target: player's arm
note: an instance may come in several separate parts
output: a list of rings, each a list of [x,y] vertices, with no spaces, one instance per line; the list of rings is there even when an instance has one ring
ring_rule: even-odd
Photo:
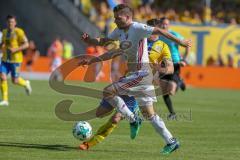
[[[185,53],[183,57],[183,60],[187,60],[186,59],[190,52],[191,47],[186,47]]]
[[[184,47],[191,47],[191,40],[182,40],[176,37],[167,31],[164,30],[157,27],[154,27],[154,29],[152,33],[152,34],[156,34],[164,36],[169,39]]]
[[[115,58],[115,57],[120,55],[124,53],[123,50],[119,49],[113,49],[115,50],[111,50],[97,57],[96,57],[89,59],[81,59],[79,63],[80,66],[89,65],[93,63],[101,62],[104,61]]]
[[[17,48],[12,48],[10,49],[12,52],[13,53],[25,50],[26,49],[30,46],[29,45],[28,41],[25,41],[24,43]]]
[[[113,41],[115,41],[109,38],[98,38],[100,37],[96,38],[92,38],[86,33],[85,32],[82,36],[82,40],[86,43],[90,45],[99,46],[103,46],[108,43]]]

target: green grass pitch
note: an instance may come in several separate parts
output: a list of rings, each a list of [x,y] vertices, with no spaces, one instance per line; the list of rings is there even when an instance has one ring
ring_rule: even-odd
[[[117,160],[199,160],[235,160],[240,159],[240,91],[204,89],[189,89],[185,92],[180,91],[172,99],[176,110],[181,116],[178,121],[166,121],[167,110],[160,97],[158,102],[155,106],[158,113],[162,116],[171,132],[181,141],[181,148],[176,152],[168,156],[164,156],[160,154],[160,150],[164,145],[163,141],[148,122],[144,122],[139,135],[135,140],[130,140],[129,131],[129,125],[126,121],[122,121],[115,131],[102,143],[93,148],[88,151],[81,151],[77,149],[79,142],[73,137],[71,132],[74,122],[68,122],[58,119],[55,114],[55,106],[60,100],[67,99],[75,100],[71,109],[74,112],[83,111],[95,107],[100,102],[96,99],[78,96],[73,96],[61,94],[54,91],[50,88],[47,81],[32,81],[33,93],[30,97],[26,96],[23,89],[17,86],[9,85],[10,99],[10,107],[0,107],[0,159],[3,160]],[[101,124],[105,122],[108,118],[90,120],[94,133]],[[101,88],[106,84],[94,84],[94,87]],[[91,86],[91,84],[83,84]]]

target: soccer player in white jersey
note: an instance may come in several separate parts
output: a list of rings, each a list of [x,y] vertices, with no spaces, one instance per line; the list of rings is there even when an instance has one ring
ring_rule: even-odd
[[[185,47],[190,46],[191,42],[188,40],[181,40],[177,38],[169,33],[161,29],[155,27],[151,27],[141,23],[133,22],[132,17],[133,13],[131,8],[124,4],[118,4],[114,9],[114,16],[117,27],[107,38],[91,38],[87,33],[83,34],[82,39],[87,43],[93,45],[104,45],[110,41],[119,40],[120,42],[120,49],[113,50],[106,53],[98,57],[90,59],[81,59],[78,65],[87,65],[101,61],[109,60],[116,56],[124,54],[127,58],[128,62],[128,72],[124,78],[122,78],[117,82],[111,84],[104,88],[103,95],[104,99],[108,101],[112,106],[116,106],[116,109],[126,117],[130,121],[131,125],[131,138],[137,135],[141,122],[134,115],[126,106],[126,105],[122,99],[119,95],[129,95],[134,96],[138,103],[142,113],[145,119],[150,121],[155,129],[162,137],[166,141],[166,146],[160,151],[164,154],[169,154],[175,150],[179,147],[179,143],[172,135],[166,127],[162,119],[155,112],[153,106],[153,102],[156,102],[156,98],[152,81],[152,71],[149,63],[147,45],[147,39],[150,35],[154,34],[158,34],[166,37]],[[99,110],[96,112],[103,112],[105,111]]]

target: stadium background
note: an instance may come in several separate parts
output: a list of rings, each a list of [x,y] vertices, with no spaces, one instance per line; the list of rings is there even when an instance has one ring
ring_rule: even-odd
[[[239,68],[240,64],[240,47],[239,28],[238,23],[240,18],[237,9],[240,4],[238,1],[232,0],[228,2],[224,0],[219,3],[214,0],[193,1],[189,2],[185,5],[182,1],[173,1],[173,3],[166,1],[145,1],[137,0],[127,2],[134,8],[135,14],[134,18],[138,21],[145,22],[148,18],[167,16],[172,20],[172,29],[180,33],[184,36],[193,40],[193,46],[187,59],[189,66],[196,66],[183,68],[182,75],[186,80],[189,85],[197,87],[232,88],[240,88],[240,76],[239,71],[231,68]],[[57,36],[61,38],[70,41],[74,47],[74,51],[73,56],[84,54],[89,51],[87,47],[80,39],[81,33],[86,32],[93,36],[105,35],[115,27],[111,10],[113,6],[121,1],[92,1],[88,0],[82,1],[76,0],[68,1],[54,0],[34,1],[23,0],[20,2],[16,0],[11,0],[6,2],[1,1],[0,9],[1,13],[0,18],[0,28],[5,28],[5,18],[8,13],[12,13],[17,15],[18,23],[20,27],[24,28],[29,39],[35,41],[38,49],[43,57],[39,58],[33,66],[33,71],[45,74],[49,71],[49,66],[41,64],[49,64],[48,58],[44,58],[47,54],[48,48]],[[70,76],[69,79],[76,80],[83,80],[78,76],[81,71],[75,72],[75,75]],[[104,77],[99,78],[99,81],[110,81],[109,74]],[[202,69],[206,66],[211,66],[212,69]],[[222,76],[222,71],[227,72],[227,76]],[[110,67],[107,63],[103,68],[108,68]],[[217,65],[225,69],[216,68]],[[25,71],[25,66],[23,65],[22,70]],[[32,19],[38,19],[38,21],[32,21]]]

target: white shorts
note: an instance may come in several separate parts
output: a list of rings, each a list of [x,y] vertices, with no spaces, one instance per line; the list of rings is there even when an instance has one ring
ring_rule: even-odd
[[[122,78],[118,81],[113,83],[113,85],[118,95],[125,95],[134,96],[137,101],[139,106],[144,106],[151,105],[154,103],[152,102],[157,102],[157,99],[155,93],[154,87],[152,83],[152,74],[147,71],[143,71],[141,70],[139,71],[130,73],[125,77]]]

